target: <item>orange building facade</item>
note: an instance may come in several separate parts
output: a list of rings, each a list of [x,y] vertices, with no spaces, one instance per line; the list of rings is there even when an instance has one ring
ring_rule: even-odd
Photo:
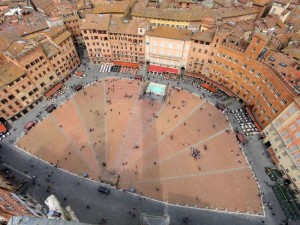
[[[103,62],[116,61],[120,61],[144,64],[145,62],[145,50],[144,35],[149,26],[149,22],[145,19],[123,20],[121,16],[117,15],[112,16],[110,15],[104,15],[88,14],[82,21],[81,27],[83,38],[85,42],[89,57],[92,62],[98,64]]]
[[[14,121],[25,114],[37,104],[45,92],[57,83],[66,79],[78,65],[80,61],[71,37],[71,33],[64,28],[53,28],[44,32],[35,34],[21,41],[14,41],[10,42],[5,50],[1,52],[1,59],[0,94],[0,117]]]
[[[227,42],[226,37],[219,46],[218,51],[211,69],[211,73],[209,78],[223,85],[229,89],[250,108],[259,123],[264,127],[265,127],[275,118],[293,101],[293,97],[297,95],[277,71],[269,66],[262,60],[262,56],[267,49],[266,48],[268,37],[258,33],[254,33],[252,39],[248,45],[244,46],[237,46],[238,43]]]

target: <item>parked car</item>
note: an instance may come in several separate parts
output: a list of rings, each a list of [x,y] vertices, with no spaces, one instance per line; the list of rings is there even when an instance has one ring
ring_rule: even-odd
[[[100,186],[98,188],[98,192],[105,193],[103,194],[109,195],[110,193],[110,189],[106,187]]]

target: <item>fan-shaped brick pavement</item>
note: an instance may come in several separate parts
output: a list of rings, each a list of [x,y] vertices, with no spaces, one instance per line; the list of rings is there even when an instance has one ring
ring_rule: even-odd
[[[261,203],[258,188],[241,150],[232,133],[226,133],[230,128],[225,116],[206,100],[187,92],[168,87],[166,102],[151,101],[145,98],[139,99],[144,83],[132,80],[122,79],[106,79],[85,88],[76,94],[20,139],[17,145],[21,148],[64,169],[80,175],[86,171],[92,179],[98,180],[103,170],[107,170],[120,174],[119,187],[124,188],[135,187],[140,194],[161,200],[176,204],[223,209],[230,211],[235,211],[255,213],[262,213]],[[196,159],[191,156],[191,147],[200,151],[200,158]]]

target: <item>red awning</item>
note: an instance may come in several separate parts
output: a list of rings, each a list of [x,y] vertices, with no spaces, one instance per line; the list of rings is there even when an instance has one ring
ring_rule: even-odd
[[[134,79],[139,80],[143,80],[143,76],[139,75],[135,75]]]
[[[232,93],[227,87],[226,87],[216,82],[212,83],[214,85],[218,88],[224,92],[230,97],[234,97],[233,91]],[[206,82],[211,82],[209,80]]]
[[[55,93],[61,88],[62,88],[63,84],[64,83],[60,82],[58,83],[48,91],[44,94],[46,98],[49,98],[50,97]]]
[[[179,74],[179,69],[166,67],[158,66],[154,65],[150,65],[148,71],[149,72],[158,72],[162,73],[166,72],[170,73]]]
[[[278,158],[276,156],[274,151],[272,147],[269,147],[268,150],[271,156],[272,161],[276,164],[280,163],[279,162]]]
[[[115,65],[127,67],[133,68],[137,68],[135,69],[139,68],[139,64],[137,63],[128,62],[118,61],[112,61]]]
[[[254,121],[254,124],[260,133],[262,131],[262,127],[260,125],[257,121]]]
[[[29,129],[33,127],[36,123],[33,121],[31,121],[29,122],[24,125],[24,129],[28,130]]]
[[[0,133],[3,133],[7,131],[6,127],[1,123],[0,126]]]
[[[203,81],[207,81],[205,80],[209,79],[204,76],[200,74],[195,73],[185,72],[184,75],[187,76],[188,76],[200,79]]]
[[[245,143],[245,141],[246,141],[244,137],[241,133],[237,132],[236,135],[237,138],[240,143]]]
[[[256,121],[256,119],[253,114],[250,108],[248,106],[246,107],[245,108],[250,117],[252,121]]]
[[[213,93],[216,93],[217,91],[217,89],[206,83],[202,83],[201,86],[202,87]]]

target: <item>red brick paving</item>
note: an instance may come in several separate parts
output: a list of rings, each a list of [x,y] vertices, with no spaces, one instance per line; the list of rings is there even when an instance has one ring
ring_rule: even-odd
[[[166,102],[151,102],[146,99],[138,99],[141,89],[141,84],[137,81],[113,79],[98,82],[96,86],[87,87],[78,93],[70,100],[40,123],[17,143],[20,147],[50,162],[56,162],[57,158],[61,167],[78,174],[88,172],[92,178],[97,180],[104,168],[103,162],[107,164],[108,169],[120,174],[119,188],[127,188],[133,186],[145,195],[173,203],[186,204],[194,206],[223,209],[234,211],[257,213],[262,213],[261,202],[258,195],[259,191],[238,144],[234,136],[225,132],[229,127],[223,114],[204,99],[184,91],[178,91],[169,87]],[[200,150],[201,155],[200,159],[195,160],[190,154],[191,145]],[[208,150],[203,150],[205,144]],[[109,99],[113,104],[108,104]]]

